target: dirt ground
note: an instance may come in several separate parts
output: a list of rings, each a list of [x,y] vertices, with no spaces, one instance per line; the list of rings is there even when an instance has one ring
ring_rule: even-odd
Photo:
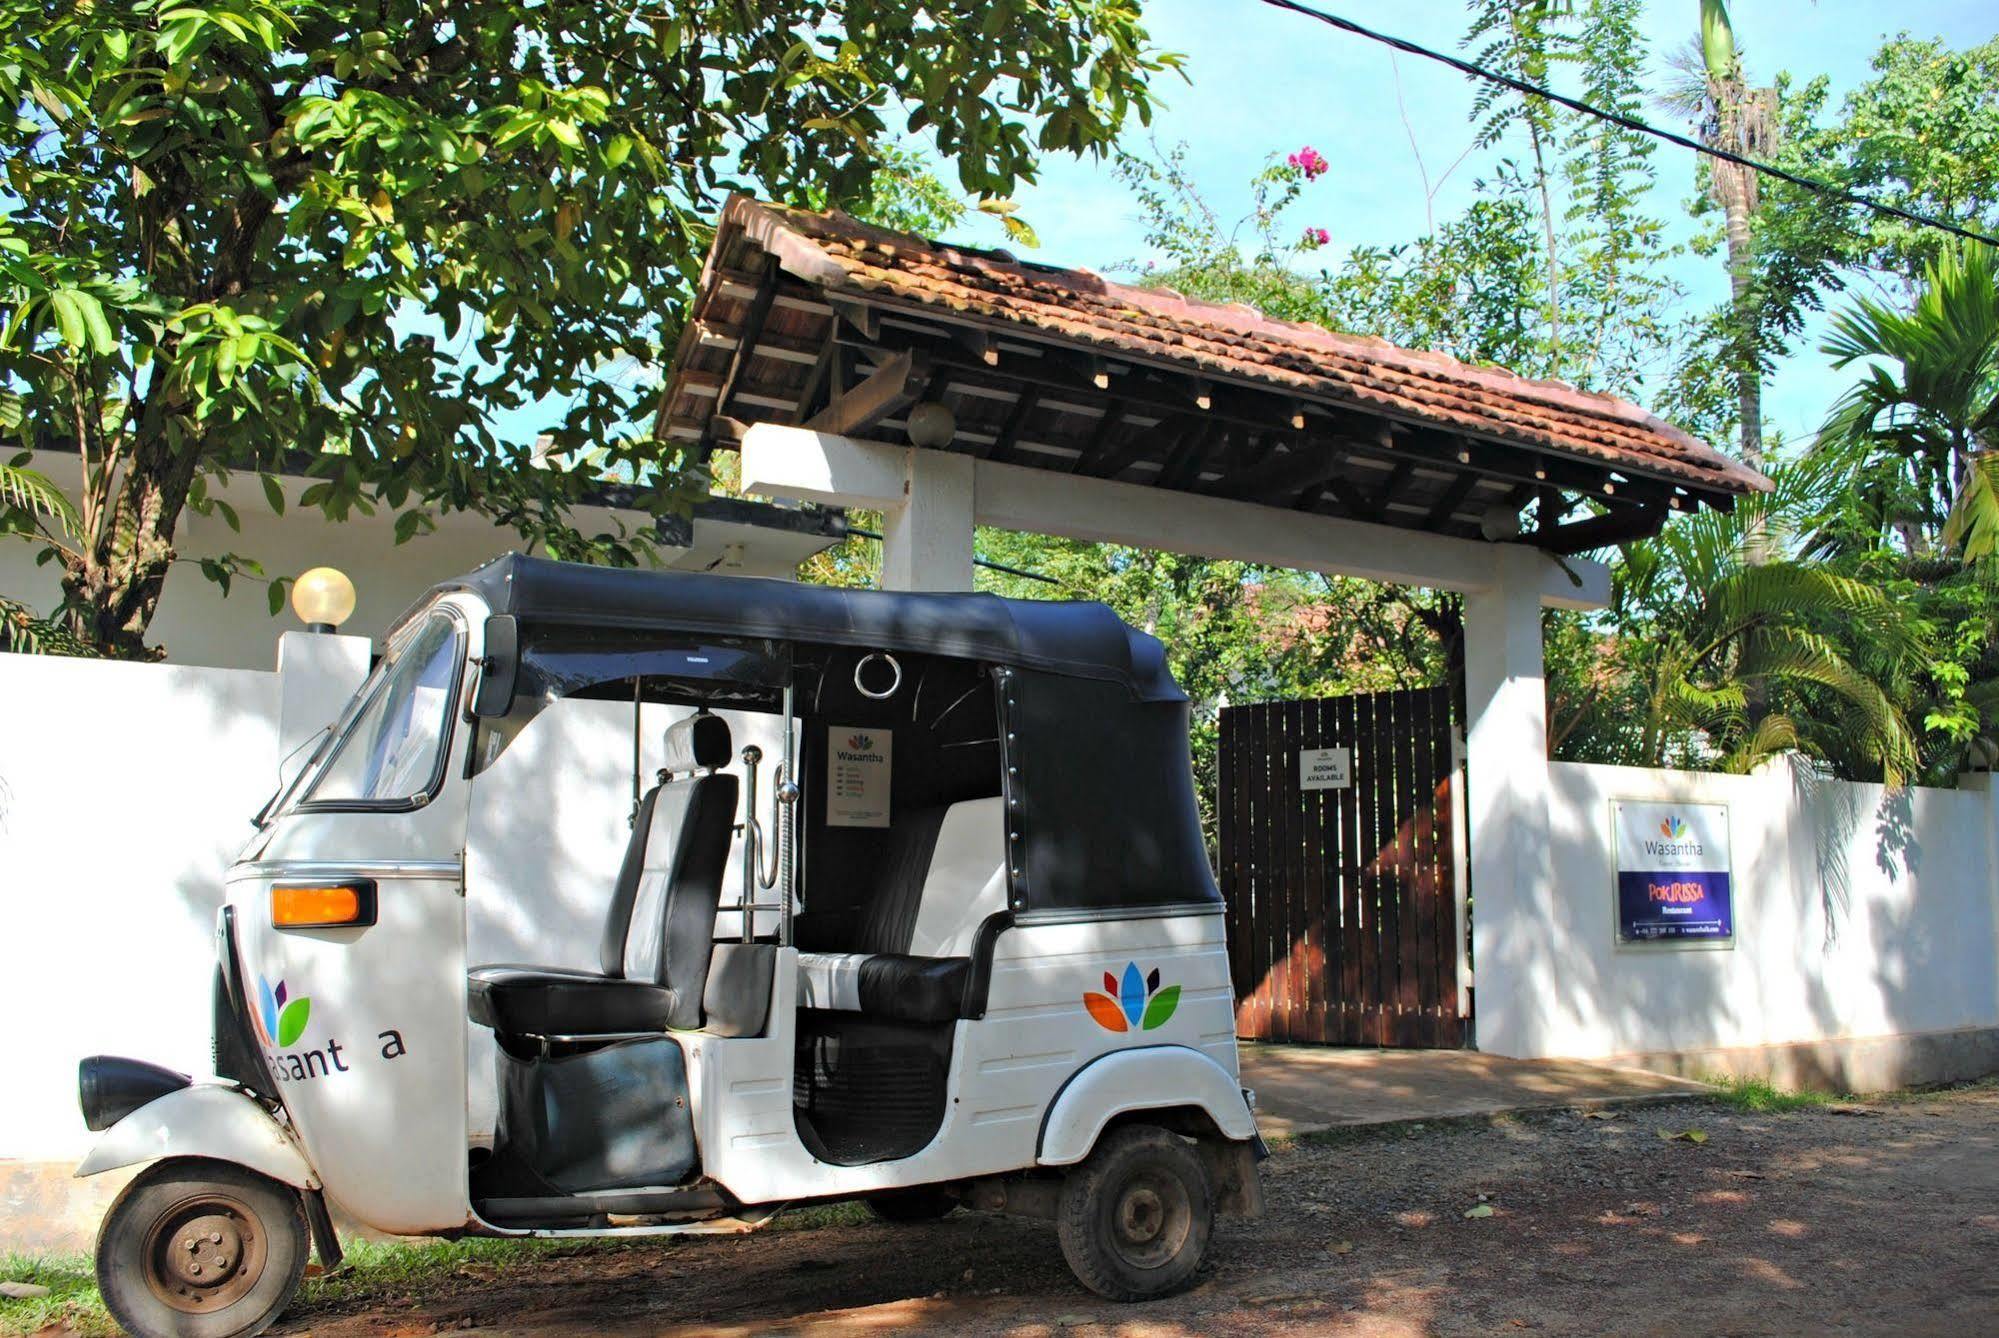
[[[1279,1146],[1264,1168],[1271,1212],[1260,1220],[1223,1223],[1198,1286],[1177,1298],[1127,1307],[1100,1301],[1073,1282],[1047,1224],[964,1212],[928,1226],[849,1225],[725,1238],[693,1238],[506,1266],[469,1265],[440,1289],[289,1316],[279,1331],[337,1338],[464,1332],[552,1335],[938,1332],[960,1334],[1190,1335],[1283,1332],[1372,1335],[1533,1333],[1596,1334],[1999,1333],[1999,1087],[1855,1106],[1754,1115],[1700,1102],[1365,1131]]]

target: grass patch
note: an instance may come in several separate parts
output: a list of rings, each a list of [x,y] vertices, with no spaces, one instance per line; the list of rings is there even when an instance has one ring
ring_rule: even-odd
[[[119,1332],[99,1298],[91,1258],[84,1254],[37,1256],[8,1254],[0,1257],[0,1280],[49,1287],[49,1296],[22,1300],[0,1298],[0,1335],[30,1335],[57,1324],[66,1324],[80,1334],[110,1336]]]
[[[1817,1108],[1854,1101],[1860,1098],[1807,1090],[1789,1090],[1776,1087],[1768,1079],[1760,1077],[1714,1075],[1701,1079],[1716,1088],[1711,1100],[1739,1111],[1754,1113],[1778,1113]]]
[[[345,1242],[345,1265],[336,1273],[306,1278],[293,1307],[299,1309],[329,1306],[386,1294],[422,1293],[480,1268],[499,1268],[523,1260],[629,1248],[635,1242],[470,1238],[457,1241]],[[53,1325],[66,1325],[80,1335],[108,1338],[120,1332],[103,1304],[96,1285],[92,1260],[87,1254],[0,1256],[0,1279],[50,1287],[49,1296],[23,1300],[0,1299],[0,1334],[12,1338],[35,1334]]]
[[[327,1306],[391,1293],[420,1294],[458,1277],[469,1276],[529,1260],[598,1253],[648,1242],[617,1240],[464,1238],[459,1240],[375,1241],[343,1240],[344,1265],[335,1272],[305,1279],[296,1304],[301,1307]]]

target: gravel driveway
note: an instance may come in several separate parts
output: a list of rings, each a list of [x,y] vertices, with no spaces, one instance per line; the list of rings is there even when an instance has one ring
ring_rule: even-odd
[[[1063,1265],[1051,1228],[1035,1222],[967,1213],[920,1228],[855,1224],[589,1251],[502,1267],[481,1264],[427,1290],[290,1316],[280,1331],[342,1338],[466,1331],[537,1335],[936,1332],[958,1334],[1177,1335],[1282,1332],[1375,1335],[1533,1333],[1999,1334],[1999,1086],[1922,1097],[1767,1115],[1692,1101],[1589,1116],[1568,1113],[1360,1131],[1280,1146],[1265,1167],[1271,1213],[1221,1227],[1200,1285],[1185,1295],[1139,1306],[1112,1306],[1080,1290]]]

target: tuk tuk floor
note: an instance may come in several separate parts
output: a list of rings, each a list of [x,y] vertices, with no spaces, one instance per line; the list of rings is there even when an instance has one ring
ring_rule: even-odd
[[[1641,1070],[1576,1060],[1521,1060],[1467,1050],[1395,1049],[1247,1043],[1240,1047],[1241,1081],[1258,1095],[1258,1123],[1267,1138],[1292,1136],[1337,1126],[1440,1119],[1514,1111],[1680,1098],[1709,1091],[1705,1084]]]
[[[277,1331],[326,1338],[444,1334],[548,1338],[916,1332],[1054,1338],[1151,1338],[1292,1332],[1385,1337],[1500,1333],[1999,1333],[1999,1084],[1953,1091],[1759,1114],[1713,1099],[1344,1128],[1277,1143],[1264,1167],[1269,1212],[1255,1220],[1223,1219],[1196,1287],[1178,1296],[1129,1307],[1100,1301],[1073,1282],[1049,1224],[962,1211],[937,1224],[895,1227],[841,1213],[832,1224],[739,1237],[687,1238],[475,1263],[404,1291],[325,1304],[289,1315]]]

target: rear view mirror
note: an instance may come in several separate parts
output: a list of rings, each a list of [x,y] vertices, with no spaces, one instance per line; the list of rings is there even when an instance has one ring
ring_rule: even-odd
[[[491,615],[485,622],[484,654],[480,664],[480,675],[472,706],[473,715],[480,718],[498,718],[508,713],[514,695],[519,665],[519,646],[517,621],[513,615]]]

